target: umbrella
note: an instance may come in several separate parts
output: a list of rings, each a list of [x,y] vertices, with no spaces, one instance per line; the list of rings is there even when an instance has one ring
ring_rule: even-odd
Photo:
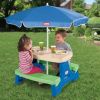
[[[35,7],[19,12],[17,12],[17,13],[6,18],[6,22],[9,24],[16,25],[14,26],[21,27],[23,24],[23,26],[28,28],[39,27],[46,27],[47,29],[47,50],[49,46],[49,37],[48,32],[49,34],[49,29],[47,28],[52,27],[57,27],[68,28],[72,26],[72,25],[75,26],[79,26],[79,25],[87,23],[88,19],[87,17],[81,14],[68,9],[59,7],[51,6],[50,6],[47,4],[48,5],[44,6],[33,8]],[[47,63],[47,69],[48,69],[48,61]],[[48,74],[48,70],[47,70],[47,74]]]
[[[81,24],[85,24],[87,22],[88,18],[85,16],[81,14],[65,8],[50,6],[42,6],[40,7],[32,8],[19,12],[17,12],[17,13],[6,18],[6,22],[9,24],[12,24],[17,26],[20,27],[22,26],[22,23],[25,27],[29,28],[36,27],[69,27],[73,24],[75,26],[79,26]]]

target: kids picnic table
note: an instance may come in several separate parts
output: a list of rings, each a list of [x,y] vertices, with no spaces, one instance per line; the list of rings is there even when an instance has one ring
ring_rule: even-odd
[[[78,71],[74,71],[70,69],[70,66],[69,61],[72,57],[73,55],[71,51],[70,53],[70,51],[65,54],[60,54],[48,53],[45,51],[42,52],[44,53],[37,53],[37,59],[39,60],[51,62],[60,64],[59,65],[59,69],[60,75],[59,77],[57,76],[50,75],[41,73],[31,74],[33,75],[27,75],[20,73],[18,69],[15,71],[16,77],[16,83],[20,83],[20,80],[21,82],[23,78],[29,79],[35,81],[44,83],[52,85],[51,86],[52,96],[56,96],[62,91],[63,87],[69,83],[78,79],[79,78],[79,74]]]

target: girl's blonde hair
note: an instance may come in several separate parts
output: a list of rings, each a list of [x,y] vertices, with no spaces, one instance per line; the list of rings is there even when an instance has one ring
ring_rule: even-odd
[[[29,38],[25,33],[24,35],[22,35],[18,42],[18,46],[17,46],[19,53],[21,51],[25,51],[26,50],[24,46],[27,45],[29,45],[31,40],[30,36]]]

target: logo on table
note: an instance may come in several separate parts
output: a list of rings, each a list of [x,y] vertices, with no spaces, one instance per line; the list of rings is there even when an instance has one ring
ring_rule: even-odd
[[[69,70],[65,71],[65,75],[68,75],[68,71]]]

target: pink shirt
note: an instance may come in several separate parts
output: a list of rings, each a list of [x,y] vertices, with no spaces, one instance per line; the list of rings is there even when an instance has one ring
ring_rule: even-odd
[[[31,54],[30,56],[29,51],[22,51],[20,52],[19,53],[19,69],[20,69],[22,73],[29,73],[32,69],[32,65],[33,67],[32,63]]]

